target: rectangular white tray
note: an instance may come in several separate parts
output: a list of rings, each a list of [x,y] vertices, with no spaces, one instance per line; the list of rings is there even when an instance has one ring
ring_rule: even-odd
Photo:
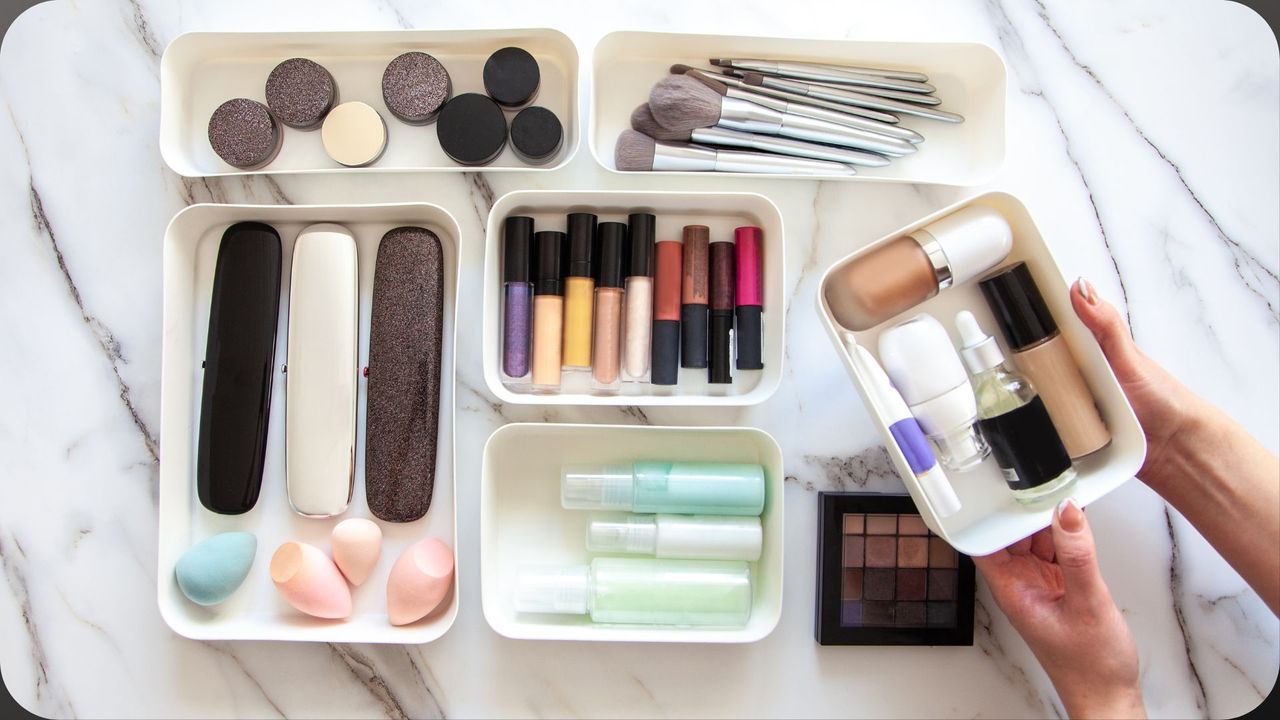
[[[487,441],[482,459],[480,532],[483,612],[490,626],[501,635],[515,639],[725,643],[755,642],[767,636],[779,622],[783,595],[784,475],[781,449],[766,431],[743,427],[670,427],[529,423],[515,423],[497,429]],[[592,558],[585,546],[588,511],[564,510],[560,502],[560,467],[566,463],[624,463],[640,460],[760,463],[765,468],[766,498],[762,516],[763,550],[761,559],[752,564],[753,602],[749,621],[743,629],[720,629],[594,624],[588,616],[519,614],[514,610],[513,597],[517,569],[523,565],[588,564]]]
[[[942,101],[940,108],[965,116],[960,125],[904,116],[900,125],[919,131],[926,139],[914,155],[896,159],[884,168],[859,168],[856,176],[769,176],[807,179],[863,180],[981,186],[1000,170],[1005,157],[1005,99],[1006,67],[999,53],[980,43],[875,42],[624,31],[611,33],[602,38],[594,49],[588,136],[591,151],[599,164],[615,173],[614,150],[619,133],[630,127],[629,116],[636,107],[648,101],[651,87],[669,73],[669,66],[679,63],[710,69],[709,57],[782,59],[912,70],[926,73]],[[742,173],[715,173],[719,176],[761,177]],[[664,172],[679,175],[705,175],[709,173]]]
[[[379,643],[424,643],[440,637],[454,622],[460,601],[456,579],[446,606],[423,621],[395,628],[386,618],[386,577],[399,554],[412,543],[426,536],[439,537],[457,552],[454,469],[454,362],[459,228],[452,215],[438,206],[422,203],[382,205],[320,206],[193,205],[179,212],[170,222],[164,240],[164,311],[157,597],[162,616],[175,633],[197,639],[280,640]],[[286,363],[290,259],[295,238],[302,228],[316,222],[338,222],[352,231],[358,246],[360,319],[359,363],[367,366],[373,275],[378,244],[385,231],[403,225],[423,226],[440,237],[446,270],[438,448],[433,502],[426,517],[411,523],[379,523],[384,535],[381,557],[369,580],[353,591],[354,613],[346,622],[309,618],[290,607],[276,591],[267,571],[270,558],[280,544],[291,539],[307,542],[329,552],[332,526],[349,517],[370,517],[364,495],[365,382],[360,379],[357,427],[356,485],[349,510],[334,519],[302,518],[290,509],[285,486],[285,398],[283,377],[277,370]],[[269,223],[280,233],[283,253],[280,315],[276,341],[276,378],[272,393],[265,466],[260,497],[253,511],[237,516],[218,515],[203,508],[195,494],[195,455],[202,383],[201,359],[204,355],[212,282],[220,238],[230,224],[248,219]],[[178,589],[172,572],[179,556],[194,543],[227,530],[255,533],[258,541],[254,564],[243,585],[223,604],[208,609],[189,602]]]
[[[944,518],[937,518],[889,431],[885,418],[871,412],[866,387],[841,339],[841,331],[826,301],[825,289],[832,276],[854,257],[878,245],[910,233],[966,205],[983,205],[995,209],[1007,219],[1013,231],[1013,248],[999,268],[1020,260],[1027,261],[1035,280],[1096,401],[1113,439],[1107,447],[1074,462],[1079,476],[1070,495],[1080,507],[1093,502],[1133,477],[1145,458],[1145,436],[1127,400],[1094,338],[1076,317],[1069,300],[1070,290],[1047,244],[1024,205],[1012,195],[993,191],[955,204],[889,234],[836,262],[823,276],[817,296],[818,311],[833,343],[874,421],[902,479],[929,527],[965,554],[984,555],[1007,546],[1051,524],[1053,507],[1030,510],[1016,502],[991,457],[971,471],[947,473],[963,507],[957,514]],[[878,336],[882,330],[919,313],[930,313],[952,331],[955,314],[964,308],[973,312],[982,327],[995,336],[1007,359],[1012,357],[975,280],[942,291],[930,299],[866,331],[854,333],[857,342],[878,357]]]
[[[391,30],[319,32],[191,32],[180,35],[171,42],[162,56],[160,146],[165,161],[174,172],[187,177],[255,174],[421,171],[536,171],[560,168],[570,162],[579,145],[578,55],[574,43],[561,32],[549,29],[497,29],[493,30]],[[493,163],[478,167],[461,166],[447,157],[438,144],[435,125],[413,126],[398,120],[387,109],[381,95],[381,78],[387,64],[401,53],[415,50],[430,53],[444,65],[451,77],[453,95],[469,92],[483,93],[482,68],[490,53],[508,45],[523,47],[538,60],[542,80],[535,103],[554,112],[565,128],[560,158],[545,165],[530,165],[517,158],[509,145]],[[265,167],[251,171],[240,170],[222,161],[212,150],[206,133],[210,114],[225,100],[240,96],[265,102],[264,88],[268,74],[279,62],[300,55],[322,64],[334,77],[341,101],[364,101],[380,112],[389,130],[386,151],[374,165],[362,168],[344,168],[325,154],[318,130],[304,131],[282,126],[284,137],[279,155]]]
[[[766,196],[750,193],[637,191],[515,191],[500,198],[490,212],[486,229],[483,304],[482,350],[484,374],[489,390],[503,402],[518,404],[666,406],[737,406],[757,404],[769,398],[781,382],[785,343],[785,271],[784,230],[781,212]],[[709,226],[711,241],[732,240],[735,226],[756,225],[764,231],[764,305],[763,370],[744,371],[733,368],[733,384],[708,384],[706,369],[680,368],[678,385],[668,387],[642,383],[625,383],[615,394],[596,394],[591,391],[589,372],[565,372],[560,394],[535,394],[529,385],[506,385],[500,374],[502,299],[502,247],[504,218],[513,215],[532,216],[537,230],[566,230],[566,215],[571,212],[594,212],[601,221],[626,222],[629,212],[650,212],[656,215],[656,240],[682,240],[682,227],[693,223]]]

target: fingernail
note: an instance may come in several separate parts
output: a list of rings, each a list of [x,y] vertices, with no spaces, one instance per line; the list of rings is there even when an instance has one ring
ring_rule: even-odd
[[[1060,502],[1056,509],[1059,520],[1059,524],[1062,529],[1068,532],[1073,533],[1079,532],[1083,528],[1084,522],[1084,518],[1083,513],[1073,500],[1067,498]]]
[[[1077,291],[1088,304],[1093,305],[1097,305],[1097,296],[1094,288],[1090,282],[1081,275],[1076,282],[1076,287]]]

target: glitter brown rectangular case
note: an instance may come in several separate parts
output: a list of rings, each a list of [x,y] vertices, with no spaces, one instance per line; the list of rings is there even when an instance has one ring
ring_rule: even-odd
[[[271,226],[256,222],[239,222],[227,228],[220,241],[214,275],[204,365],[196,472],[198,497],[205,508],[219,514],[241,514],[253,509],[259,496],[265,457],[281,279],[281,242],[278,232]]]
[[[365,483],[368,506],[375,516],[388,522],[411,522],[424,516],[430,507],[436,467],[443,330],[444,262],[440,241],[434,233],[419,227],[398,227],[385,234],[378,247],[374,278],[368,366]]]

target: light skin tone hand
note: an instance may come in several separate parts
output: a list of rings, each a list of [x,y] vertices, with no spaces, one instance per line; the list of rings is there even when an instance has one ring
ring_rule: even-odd
[[[1072,289],[1071,302],[1079,318],[1095,336],[1147,436],[1147,457],[1137,476],[1185,516],[1276,613],[1280,607],[1280,568],[1276,548],[1280,546],[1280,461],[1230,417],[1190,391],[1137,347],[1117,310],[1099,297],[1090,283],[1081,278]],[[1055,510],[1052,526],[993,555],[974,558],[995,599],[1045,669],[1071,717],[1144,717],[1135,643],[1099,572],[1092,535],[1083,513],[1068,501]],[[1252,527],[1255,532],[1237,532],[1240,527]]]

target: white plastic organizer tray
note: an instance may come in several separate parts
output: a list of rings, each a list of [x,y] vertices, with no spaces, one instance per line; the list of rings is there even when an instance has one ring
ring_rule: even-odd
[[[457,552],[453,433],[455,312],[458,289],[458,225],[444,209],[423,203],[383,205],[317,206],[194,205],[179,212],[169,224],[164,241],[164,313],[161,428],[163,449],[160,467],[158,601],[162,616],[174,631],[189,638],[349,642],[424,643],[438,638],[453,624],[459,605],[457,581],[442,607],[421,621],[397,628],[389,624],[386,613],[386,580],[394,561],[411,543],[428,536],[439,538]],[[421,226],[435,233],[441,241],[446,274],[437,461],[433,499],[426,517],[411,523],[378,522],[385,538],[377,567],[363,585],[353,589],[354,613],[345,621],[322,620],[303,615],[287,604],[275,589],[268,573],[269,560],[281,542],[301,540],[329,552],[331,528],[346,517],[371,517],[364,497],[365,381],[359,383],[355,490],[348,511],[335,518],[305,518],[291,511],[285,489],[285,391],[279,368],[286,363],[291,248],[300,229],[317,222],[338,222],[353,231],[358,247],[360,318],[359,367],[367,365],[373,275],[379,241],[388,230],[403,225]],[[281,304],[276,342],[276,377],[271,399],[265,467],[260,498],[252,511],[234,517],[206,511],[194,493],[197,433],[211,289],[220,239],[227,226],[247,219],[269,223],[280,233],[283,252]],[[257,536],[255,561],[243,585],[223,604],[208,609],[189,602],[176,586],[173,569],[179,557],[194,543],[226,531],[247,531]]]
[[[178,36],[165,50],[161,65],[161,104],[160,149],[171,170],[188,177],[248,174],[419,171],[531,171],[556,169],[569,163],[578,148],[578,55],[574,43],[561,32],[549,29],[507,29],[440,31],[414,30],[330,32],[191,32]],[[530,165],[518,158],[508,144],[497,159],[485,166],[472,167],[455,164],[440,148],[434,123],[417,127],[400,121],[387,110],[381,95],[381,78],[388,62],[402,53],[415,50],[430,53],[444,65],[451,78],[453,95],[470,92],[483,93],[482,68],[490,53],[513,44],[530,52],[538,61],[542,81],[534,103],[555,112],[565,131],[560,157],[544,165]],[[388,130],[387,148],[379,160],[365,168],[346,168],[330,158],[323,149],[319,130],[303,131],[281,126],[283,141],[278,157],[261,169],[248,171],[229,166],[215,154],[206,135],[210,116],[222,102],[239,96],[265,102],[264,87],[270,71],[282,60],[302,56],[320,63],[335,77],[340,101],[364,100],[381,114]]]
[[[784,474],[781,449],[770,435],[758,429],[737,427],[675,427],[520,423],[500,427],[486,442],[482,463],[481,494],[481,559],[483,612],[488,622],[499,634],[516,639],[730,643],[753,642],[768,636],[780,618],[783,592]],[[626,463],[638,460],[659,460],[758,463],[764,466],[766,481],[762,558],[751,565],[753,604],[748,624],[740,629],[594,624],[588,616],[522,614],[515,611],[514,598],[517,570],[524,565],[588,564],[592,557],[585,548],[588,511],[564,510],[560,501],[560,469],[565,463]]]

